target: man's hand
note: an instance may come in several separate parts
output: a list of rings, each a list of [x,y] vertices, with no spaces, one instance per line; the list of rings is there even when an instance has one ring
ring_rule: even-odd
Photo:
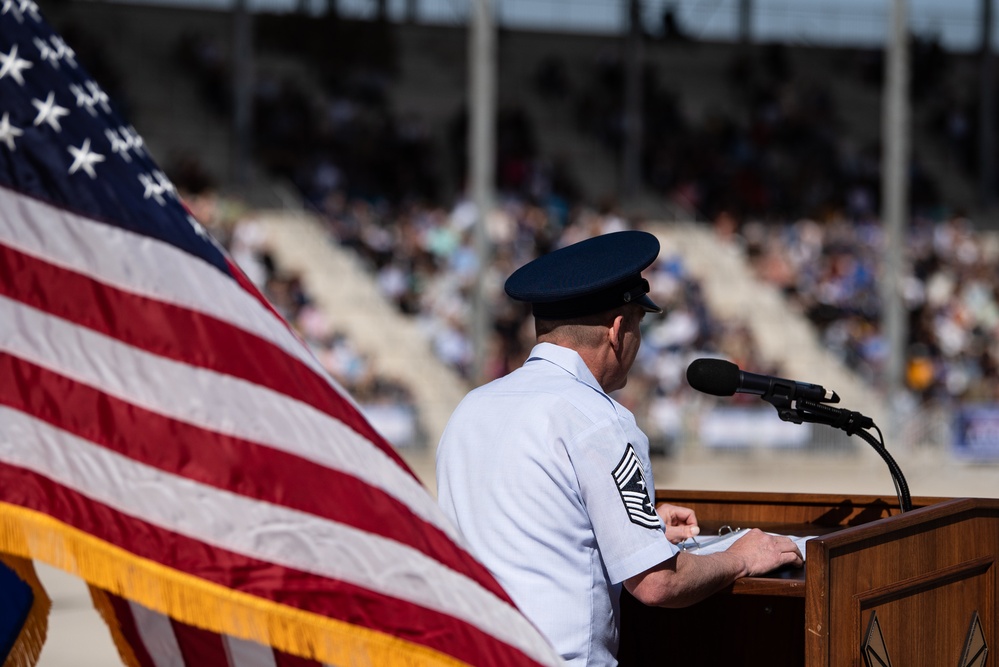
[[[694,511],[688,508],[666,504],[662,504],[655,508],[666,526],[665,533],[670,542],[677,544],[689,538],[698,536],[700,531]]]
[[[644,572],[625,580],[624,585],[633,596],[644,604],[675,608],[688,606],[702,600],[745,576],[758,576],[785,565],[803,566],[803,559],[794,542],[787,537],[771,535],[758,529],[751,529],[724,551],[705,555],[687,552],[681,552]],[[687,509],[661,505],[657,510],[668,526],[667,537],[671,529],[688,535],[697,528],[693,512]]]
[[[727,549],[727,553],[739,556],[743,560],[745,569],[744,576],[754,576],[764,574],[785,565],[800,567],[804,564],[802,555],[793,541],[787,537],[771,535],[760,530],[754,528],[736,541]]]

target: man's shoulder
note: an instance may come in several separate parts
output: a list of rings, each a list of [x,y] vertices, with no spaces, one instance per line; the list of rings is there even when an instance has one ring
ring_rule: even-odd
[[[464,409],[481,407],[495,409],[500,406],[514,404],[537,414],[568,411],[581,413],[592,420],[614,411],[610,398],[566,372],[534,369],[527,367],[522,367],[509,374],[471,391],[462,402]]]
[[[490,393],[516,393],[559,396],[571,393],[594,393],[592,388],[581,382],[572,374],[555,365],[541,361],[527,364],[506,375],[478,388],[475,392]]]
[[[466,404],[476,404],[482,402],[493,402],[506,400],[544,403],[561,400],[570,392],[575,392],[576,380],[567,374],[546,374],[534,372],[522,367],[505,376],[471,390],[462,402]]]

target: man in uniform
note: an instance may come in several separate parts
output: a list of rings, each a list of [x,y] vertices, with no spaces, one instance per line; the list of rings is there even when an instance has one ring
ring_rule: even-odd
[[[444,431],[437,453],[438,503],[464,535],[474,555],[486,565],[522,611],[540,629],[570,665],[616,666],[621,585],[644,604],[677,607],[695,603],[744,576],[761,574],[783,565],[802,565],[802,556],[791,540],[753,530],[723,553],[697,556],[680,550],[674,545],[699,532],[691,509],[666,505],[654,508],[654,489],[647,437],[639,430],[631,413],[607,394],[624,387],[641,342],[640,324],[645,314],[663,312],[648,296],[649,284],[640,274],[658,257],[659,243],[653,235],[639,231],[624,231],[591,238],[540,257],[516,271],[505,284],[509,297],[532,303],[538,342],[522,368],[471,392],[456,409]]]

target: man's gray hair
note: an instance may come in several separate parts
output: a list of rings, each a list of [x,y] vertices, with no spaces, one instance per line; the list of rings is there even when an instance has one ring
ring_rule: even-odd
[[[602,328],[609,326],[618,315],[628,316],[629,312],[637,312],[638,306],[628,304],[607,311],[575,318],[551,320],[535,318],[535,331],[537,339],[564,345],[568,347],[590,347],[599,343],[600,338],[603,334]]]

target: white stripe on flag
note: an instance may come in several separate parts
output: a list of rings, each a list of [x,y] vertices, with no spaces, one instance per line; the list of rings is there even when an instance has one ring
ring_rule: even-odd
[[[278,318],[228,276],[220,276],[217,268],[169,244],[71,213],[0,187],[0,211],[19,210],[19,215],[0,215],[0,243],[63,268],[67,268],[124,291],[209,315],[243,329],[273,343],[294,357],[302,361],[329,382],[335,384],[316,359]],[[120,247],[122,252],[108,251]]]
[[[395,498],[423,520],[437,527],[454,541],[461,540],[456,529],[448,522],[423,486],[382,451],[345,424],[308,405],[280,393],[243,380],[154,355],[0,295],[0,349],[137,406],[202,428],[269,446],[349,474]]]
[[[222,635],[230,667],[277,667],[273,647],[265,646],[256,642],[245,640],[228,635]]]
[[[147,466],[58,429],[24,413],[0,405],[0,418],[7,441],[0,441],[0,460],[34,471],[122,513],[228,551],[354,585],[462,619],[544,663],[551,649],[520,613],[469,578],[406,545],[341,524],[267,502],[263,502],[206,485]],[[18,444],[31,441],[31,448]]]
[[[171,619],[134,602],[129,602],[129,607],[139,635],[149,655],[157,667],[187,667],[175,635],[172,624]]]

